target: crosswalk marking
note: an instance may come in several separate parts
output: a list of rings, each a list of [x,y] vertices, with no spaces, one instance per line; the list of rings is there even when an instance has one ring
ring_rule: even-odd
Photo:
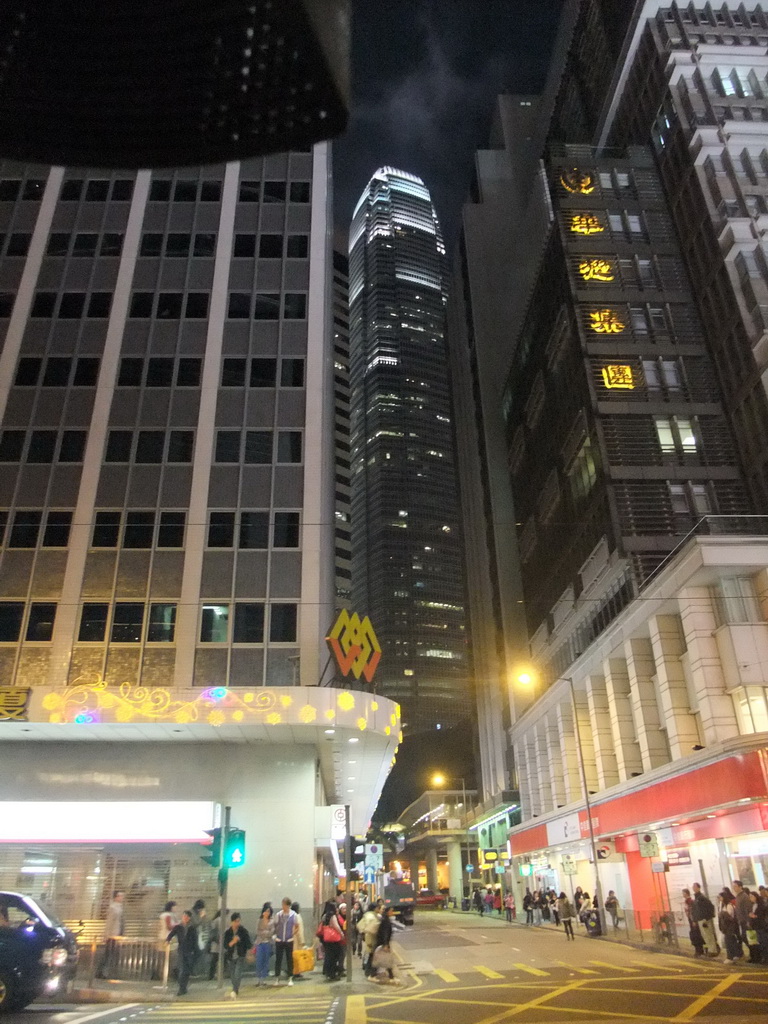
[[[456,983],[460,980],[456,975],[446,970],[438,968],[435,968],[433,972],[445,982],[450,983]]]
[[[520,962],[517,962],[512,965],[520,970],[533,975],[541,977],[549,976],[549,972]]]
[[[672,971],[670,972],[678,973],[683,969],[680,967],[671,967],[652,961],[632,960],[631,963],[639,965],[645,968],[651,968],[659,970]]]
[[[628,973],[638,973],[638,968],[634,967],[625,967],[598,960],[590,960],[589,962],[594,965]]]
[[[563,961],[556,961],[559,965],[567,968],[572,971],[576,973],[591,975],[595,975],[599,973],[591,969],[579,967],[574,966]]]
[[[474,965],[474,969],[490,979],[501,979],[505,976],[491,969],[481,965]]]

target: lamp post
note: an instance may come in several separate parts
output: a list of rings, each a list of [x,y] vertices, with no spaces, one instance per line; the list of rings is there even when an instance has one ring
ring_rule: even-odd
[[[464,823],[463,836],[466,840],[466,861],[461,864],[461,893],[458,895],[460,900],[464,898],[464,885],[466,869],[466,865],[470,863],[470,852],[466,826],[467,814],[466,786],[464,777],[451,777],[451,781],[457,782],[461,781],[463,815]],[[433,785],[440,787],[446,784],[450,780],[443,773],[437,772],[432,777],[431,781]],[[464,852],[464,844],[460,841],[460,854],[463,862]]]

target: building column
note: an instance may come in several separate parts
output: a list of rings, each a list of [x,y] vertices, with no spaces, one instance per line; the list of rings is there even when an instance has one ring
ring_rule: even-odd
[[[438,868],[437,849],[433,847],[428,847],[425,854],[426,868],[427,888],[431,889],[433,892],[437,892],[439,888],[438,875]]]
[[[595,748],[587,698],[583,691],[575,690],[574,695],[579,732],[575,742],[580,743],[584,765],[587,787],[590,793],[597,793],[599,788],[598,775],[595,760]],[[579,786],[579,798],[583,800],[583,789]]]
[[[550,768],[550,785],[554,809],[564,806],[567,801],[565,789],[564,770],[564,761],[560,741],[557,718],[551,711],[547,717],[545,723],[546,746],[548,761]]]
[[[657,703],[654,679],[656,669],[651,641],[646,637],[627,640],[624,647],[630,684],[631,705],[644,772],[668,763],[670,758],[665,738],[662,732],[659,708]]]
[[[620,782],[611,727],[610,711],[605,679],[603,675],[592,675],[587,678],[587,697],[595,750],[598,784],[601,791]]]
[[[539,786],[541,813],[547,813],[553,809],[550,765],[546,729],[546,720],[537,722],[534,732],[534,742],[536,754],[536,764]]]
[[[564,787],[566,803],[571,803],[581,799],[582,791],[579,762],[574,726],[573,714],[569,696],[566,702],[558,704],[556,711],[557,727],[559,742],[560,755],[562,759]]]
[[[464,894],[464,878],[465,874],[462,853],[462,845],[459,840],[453,838],[446,840],[449,878],[449,885],[450,895],[454,897],[460,902]]]
[[[630,699],[630,685],[625,661],[620,658],[611,658],[604,661],[603,668],[607,691],[614,748],[620,781],[626,781],[632,776],[642,774],[642,762],[636,738]]]
[[[680,658],[685,652],[679,616],[674,615],[660,615],[652,618],[649,623],[657,675],[662,719],[665,725],[672,761],[690,754],[692,747],[699,743],[699,735],[690,707],[684,671]]]
[[[513,747],[513,753],[520,797],[521,815],[521,820],[525,821],[532,816],[531,775],[528,764],[526,747],[523,739],[518,738]]]
[[[678,605],[686,649],[686,656],[692,680],[697,707],[690,710],[699,712],[704,744],[714,744],[739,735],[739,729],[732,698],[726,691],[715,633],[717,625],[709,587],[687,587],[678,593]]]
[[[538,761],[535,729],[531,729],[525,736],[524,741],[526,749],[528,772],[529,770],[530,788],[531,812],[534,817],[542,814],[542,804],[540,780],[538,772]]]

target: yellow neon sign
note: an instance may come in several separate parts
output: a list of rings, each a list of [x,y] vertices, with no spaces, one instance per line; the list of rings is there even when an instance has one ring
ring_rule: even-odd
[[[590,172],[583,172],[576,167],[561,171],[560,182],[564,189],[571,193],[576,193],[586,195],[591,194],[595,188],[594,178]]]
[[[635,385],[632,367],[628,365],[607,365],[602,368],[601,372],[606,389],[626,389],[631,390],[635,388]]]
[[[609,282],[614,280],[613,266],[611,262],[605,259],[594,258],[580,261],[578,269],[579,273],[586,282],[592,280],[604,282]]]
[[[589,317],[590,321],[589,325],[594,332],[601,334],[615,334],[623,332],[625,328],[625,324],[619,320],[616,314],[611,309],[604,309],[589,313]]]
[[[604,232],[605,228],[598,216],[591,214],[573,214],[570,220],[570,231],[574,233],[589,235]]]
[[[372,682],[382,651],[368,615],[361,620],[356,612],[350,615],[346,609],[342,609],[326,641],[336,661],[342,676],[347,677],[351,671],[356,680],[362,675],[368,683]]]

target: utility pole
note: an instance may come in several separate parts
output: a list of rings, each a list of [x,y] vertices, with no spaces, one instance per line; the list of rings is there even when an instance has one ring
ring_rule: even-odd
[[[227,911],[228,869],[224,865],[225,854],[227,847],[230,828],[231,812],[231,806],[225,806],[224,811],[221,846],[218,876],[219,888],[218,911],[219,911],[218,930],[219,941],[218,946],[219,951],[217,965],[217,988],[222,989],[224,980],[224,934],[226,926],[225,920]]]
[[[350,925],[352,909],[351,873],[353,850],[353,838],[351,832],[351,818],[350,807],[348,803],[345,807],[345,856],[347,903],[346,927],[347,932],[346,951],[346,981],[349,986],[352,982],[353,952],[350,940]]]

